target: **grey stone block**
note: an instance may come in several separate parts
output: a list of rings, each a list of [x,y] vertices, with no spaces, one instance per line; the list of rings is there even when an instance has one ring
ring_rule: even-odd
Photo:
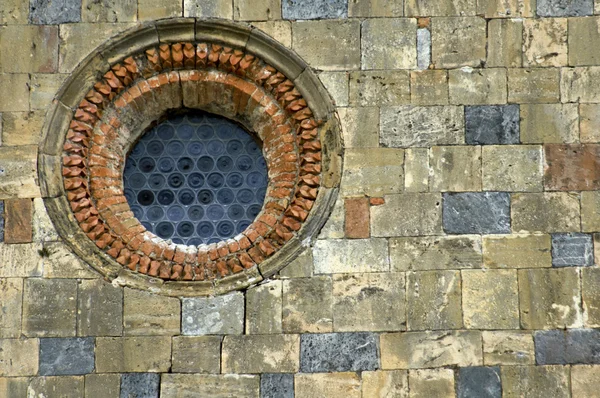
[[[475,145],[496,144],[519,144],[520,136],[520,109],[519,105],[488,105],[484,106],[465,106],[465,122],[466,140],[467,144]]]
[[[39,374],[44,376],[55,375],[81,375],[93,372],[95,359],[94,350],[95,339],[90,337],[84,338],[44,338],[40,339],[39,351]]]
[[[425,28],[421,28],[417,30],[417,65],[418,69],[423,70],[428,69],[431,62],[431,33],[429,29]]]
[[[54,0],[50,1],[46,0],[30,0],[30,12],[29,17],[30,23],[45,25],[58,24],[81,21],[81,0]]]
[[[0,201],[0,242],[3,242],[4,240],[4,201]]]
[[[457,398],[501,398],[502,394],[500,371],[500,367],[466,367],[459,369],[457,392]]]
[[[468,192],[464,193],[444,193],[443,198],[443,227],[445,232],[451,234],[503,234],[510,233],[511,229],[510,220],[510,194],[503,192]]]
[[[242,334],[243,330],[244,316],[244,294],[237,292],[223,296],[191,298],[184,298],[182,301],[182,335],[231,334]]]
[[[282,3],[283,18],[286,19],[300,20],[313,19],[328,19],[347,18],[348,8],[348,0],[283,0]]]
[[[371,333],[330,333],[326,334],[305,334],[301,336],[300,353],[300,371],[309,373],[328,372],[361,371],[375,370],[379,368],[378,345],[377,339],[375,335]]]
[[[159,398],[159,393],[160,375],[156,373],[126,373],[122,375],[121,382],[121,387],[120,398]]]
[[[594,254],[593,239],[591,234],[575,233],[566,233],[562,234],[552,234],[552,264],[554,267],[575,266],[592,266],[594,263]]]
[[[585,16],[593,14],[594,3],[593,0],[537,0],[537,15],[541,17],[556,17],[579,16]]]
[[[536,363],[539,365],[562,364],[600,364],[600,330],[596,329],[569,329],[565,330],[548,330],[535,332],[534,337]]]
[[[293,374],[287,374],[284,373],[280,374],[261,374],[261,382],[260,386],[261,398],[294,398],[294,378]]]

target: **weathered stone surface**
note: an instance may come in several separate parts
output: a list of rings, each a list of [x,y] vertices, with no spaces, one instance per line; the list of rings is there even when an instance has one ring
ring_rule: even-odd
[[[483,344],[484,365],[524,365],[535,364],[535,354],[533,338],[530,332],[522,331],[486,331],[482,332]]]
[[[417,52],[415,38],[417,27],[415,19],[405,19],[387,18],[385,19],[367,19],[361,25],[361,37],[362,69],[372,70],[373,69],[411,69],[416,67],[416,59]]]
[[[478,15],[482,14],[487,18],[504,18],[533,17],[535,12],[535,0],[479,0],[477,3],[477,11]]]
[[[519,308],[517,270],[499,270],[462,270],[462,302],[465,327],[471,329],[519,329]]]
[[[136,396],[158,398],[159,394],[160,375],[153,373],[126,373],[122,375],[120,388],[122,397]]]
[[[300,353],[300,371],[306,373],[333,372],[376,370],[379,366],[379,362],[377,346],[377,337],[370,333],[331,333],[329,334],[305,334],[301,336]]]
[[[332,282],[330,277],[320,276],[316,276],[311,278],[299,278],[283,281],[283,296],[282,325],[284,333],[301,333],[305,332],[312,333],[327,332],[332,331]]]
[[[338,114],[340,119],[344,141],[345,148],[375,148],[379,146],[379,108],[375,107],[351,107],[349,108],[338,108]]]
[[[286,19],[298,20],[313,19],[337,19],[346,18],[347,16],[348,5],[346,0],[332,0],[328,1],[320,0],[306,0],[302,1],[298,0],[290,0],[288,1],[282,1],[283,18]]]
[[[222,346],[222,372],[235,374],[252,373],[295,373],[299,370],[300,362],[300,336],[293,334],[281,334],[277,335],[257,335],[225,336]]]
[[[83,338],[44,338],[40,339],[39,365],[39,374],[44,376],[55,375],[82,375],[93,372],[94,366],[94,338],[88,337]]]
[[[388,246],[386,239],[371,239],[339,240],[318,240],[313,249],[315,273],[319,274],[332,273],[371,272],[384,272],[389,271]]]
[[[594,51],[589,51],[589,47],[595,47],[600,45],[600,34],[599,30],[600,26],[598,16],[591,18],[573,18],[569,19],[569,35],[568,39],[569,47],[569,65],[598,65],[600,58]]]
[[[437,18],[432,18],[432,61],[436,68],[458,68],[464,66],[478,67],[484,63],[486,58],[486,23],[483,18],[475,17],[441,17]]]
[[[333,276],[333,327],[336,332],[371,331],[397,331],[406,329],[405,300],[405,280],[404,273],[366,273],[364,274],[342,274]]]
[[[334,104],[339,107],[344,106],[348,106],[349,74],[346,72],[323,72],[317,75],[334,101]]]
[[[408,71],[399,70],[397,71],[371,71],[351,72],[349,83],[349,104],[352,106],[391,106],[410,103],[410,80]]]
[[[36,242],[59,241],[60,238],[46,210],[43,199],[39,198],[35,198],[33,201],[33,215],[32,219],[33,229],[33,241]]]
[[[476,9],[476,2],[473,0],[446,0],[434,1],[412,0],[405,0],[405,16],[448,16],[471,15],[475,15]]]
[[[188,335],[221,334],[240,334],[243,332],[244,316],[244,297],[242,293],[236,292],[224,296],[210,297],[186,298],[182,299],[182,335]]]
[[[303,21],[294,23],[292,29],[292,37],[293,49],[312,67],[325,70],[339,70],[360,69],[360,21],[324,21]]]
[[[514,232],[541,232],[545,233],[562,232],[576,232],[580,230],[580,208],[578,196],[570,193],[548,192],[543,193],[520,193],[512,195],[512,206],[511,210],[512,218],[512,228]]]
[[[469,106],[465,107],[465,125],[466,143],[471,145],[500,144],[519,144],[520,132],[519,124],[520,110],[519,105],[483,105],[481,106]]]
[[[475,397],[486,398],[500,398],[502,394],[502,390],[499,367],[468,367],[459,369],[458,373],[457,398],[464,398]]]
[[[32,199],[8,199],[4,201],[5,208],[4,213],[5,226],[4,229],[4,242],[7,244],[19,244],[32,242]]]
[[[443,197],[443,223],[445,232],[453,234],[489,234],[493,233],[500,234],[510,232],[510,198],[509,194],[502,192],[493,192],[475,193],[469,192],[467,193],[445,193]]]
[[[519,68],[508,69],[508,103],[554,103],[559,101],[559,68],[533,68],[531,69]]]
[[[523,28],[523,21],[514,19],[494,19],[488,22],[488,49],[486,66],[493,67],[522,67],[522,44],[523,38],[522,34]],[[499,2],[495,0],[491,1],[487,0],[488,5]]]
[[[262,374],[261,377],[260,384],[261,398],[294,398],[294,376],[291,374]]]
[[[280,43],[289,48],[291,48],[292,44],[292,33],[291,22],[287,21],[265,21],[261,22],[252,22],[252,25],[259,29],[276,40]],[[227,7],[231,7],[231,3],[227,1],[222,1],[224,4],[223,8]],[[204,5],[200,4],[199,7],[204,7]],[[231,17],[222,17],[228,19]]]
[[[461,305],[461,280],[460,271],[434,271],[410,272],[407,276],[407,312],[408,330],[424,330],[457,329],[463,327],[463,315]]]
[[[2,354],[0,357],[0,376],[35,376],[38,372],[39,339],[0,339],[0,351]]]
[[[120,390],[121,376],[118,374],[89,374],[84,377],[85,393],[85,397],[116,397],[120,395]]]
[[[282,328],[281,322],[282,316],[282,281],[278,280],[273,280],[250,289],[246,293],[246,326],[245,330],[246,334],[267,334],[282,333]]]
[[[463,236],[433,237],[411,237],[390,239],[390,258],[392,271],[398,272],[411,270],[418,271],[441,269],[481,268],[482,264],[482,254],[481,237],[477,235]]]
[[[371,207],[371,235],[377,237],[404,236],[437,235],[441,234],[442,228],[442,210],[441,195],[433,193],[409,193],[397,195],[385,195],[385,204],[378,206]]]
[[[38,112],[6,112],[2,114],[2,145],[12,146],[31,145],[38,145],[40,140],[41,131],[44,121],[44,112],[36,111]],[[23,133],[27,131],[27,135]]]
[[[391,193],[400,193],[403,189],[403,172],[404,150],[393,148],[352,148],[345,151],[344,169],[342,179],[342,192],[345,196],[364,195],[376,197]]]
[[[123,330],[123,289],[115,287],[101,279],[85,280],[81,281],[78,287],[78,314],[77,321],[78,335],[83,336],[120,336]]]
[[[501,104],[506,103],[507,98],[506,87],[507,82],[506,71],[504,68],[485,69],[464,67],[460,69],[454,69],[449,71],[449,99],[451,104],[459,105],[492,104]]]
[[[391,371],[370,371],[362,372],[362,391],[364,397],[383,398],[389,397],[402,398],[409,398],[408,372],[405,370],[393,370]]]
[[[382,108],[381,112],[380,133],[380,140],[382,145],[388,147],[427,147],[435,145],[454,145],[464,143],[464,116],[463,107],[453,106],[415,107],[411,106],[402,106],[398,107]]]
[[[582,143],[600,143],[600,104],[579,104],[579,117],[580,139]]]
[[[153,20],[172,17],[181,17],[183,14],[183,2],[170,2],[166,3],[162,0],[138,0],[138,20],[142,21],[145,20]]]
[[[221,364],[220,360],[222,336],[177,336],[173,338],[172,350],[173,348],[172,359],[172,372],[177,373],[219,373]]]
[[[411,104],[416,105],[444,105],[448,104],[449,93],[448,92],[448,72],[444,70],[423,70],[419,71],[411,71],[410,77],[411,91]]]
[[[370,237],[370,207],[369,198],[364,197],[345,198],[345,208],[346,212],[345,221],[345,234],[346,238],[355,239],[366,239]]]
[[[133,289],[124,289],[123,318],[123,331],[124,335],[176,335],[180,333],[180,320],[181,304],[178,298],[167,297]],[[189,325],[185,319],[183,325]]]
[[[456,365],[461,367],[468,366],[482,366],[482,356],[481,333],[476,331],[433,332],[410,332],[382,334],[380,338],[381,354],[381,369],[407,369],[439,367]]]
[[[584,313],[584,318],[585,326],[599,328],[600,326],[600,269],[596,268],[586,268],[582,270],[582,301]]]
[[[319,239],[340,239],[345,237],[345,202],[342,195],[338,195],[336,201],[327,221],[321,231],[319,235]],[[311,273],[312,271],[312,264],[311,266]]]
[[[75,336],[76,323],[77,285],[77,280],[55,279],[43,279],[31,278],[25,280],[23,302],[23,334],[30,337],[64,337]]]
[[[593,1],[591,0],[537,0],[537,15],[543,17],[555,17],[578,16],[593,15]]]
[[[600,389],[600,366],[580,365],[580,366],[571,366],[571,388],[573,397],[596,397]]]
[[[279,273],[280,277],[285,278],[297,278],[308,277],[312,276],[313,268],[313,258],[311,249],[306,249],[288,265],[282,269]]]
[[[0,183],[0,199],[15,198],[27,198],[40,197],[41,195],[39,187],[36,182],[37,178],[37,146],[20,146],[16,147],[4,146],[0,148],[0,159],[2,159],[2,169],[0,173],[2,180]],[[0,75],[0,87],[7,87],[2,84],[2,80]],[[9,86],[8,91],[12,92]]]
[[[454,373],[452,369],[420,369],[409,371],[410,395],[411,398],[426,398],[430,397],[445,398],[454,398],[455,394]]]
[[[20,111],[29,111],[29,91],[28,87],[29,83],[29,74],[25,73],[14,73],[8,74],[0,73],[0,85],[6,92],[10,92],[11,96],[0,96],[0,112],[9,111],[19,112]],[[1,156],[4,158],[5,154]]]
[[[482,186],[481,171],[481,146],[433,146],[429,152],[429,158],[430,168],[429,172],[430,180],[430,189],[433,191],[439,191],[443,192],[448,191],[456,192],[467,191],[480,191]]]
[[[233,1],[221,0],[209,2],[205,2],[200,0],[184,0],[184,17],[198,17],[211,18],[209,17],[228,19],[233,19]],[[261,26],[259,29],[264,30]],[[291,37],[291,30],[290,35]]]
[[[260,377],[256,375],[202,375],[196,374],[192,375],[180,374],[162,374],[161,381],[160,398],[179,398],[189,396],[204,396],[214,398],[227,398],[231,397],[242,398],[258,398],[260,389]]]
[[[544,185],[547,190],[596,190],[600,189],[600,145],[596,144],[587,144],[559,145],[544,145],[546,166],[544,176]]]
[[[348,7],[348,13],[349,17],[395,17],[404,15],[403,4],[403,0],[358,0],[349,2]]]
[[[556,267],[573,266],[592,266],[594,263],[594,251],[592,235],[579,233],[567,233],[563,234],[552,234],[552,265]]]
[[[420,27],[417,31],[417,68],[421,70],[427,69],[432,66],[431,61],[431,33],[429,29]]]
[[[38,377],[31,379],[31,380],[27,389],[27,395],[35,397],[45,397],[78,398],[83,396],[84,392],[84,376],[54,376],[50,377]]]
[[[29,3],[18,0],[4,0],[0,6],[0,25],[13,24],[26,24],[28,19],[29,9]]]
[[[514,398],[527,396],[534,392],[534,396],[543,397],[570,398],[569,381],[569,371],[568,367],[558,366],[507,366],[501,368],[501,376],[503,383],[503,397],[508,398]]]
[[[523,41],[524,57],[523,62],[525,67],[533,67],[540,66],[544,67],[557,66],[563,66],[567,65],[567,18],[543,18],[541,19],[525,19],[523,22],[524,31],[523,36]]]
[[[43,274],[44,278],[67,278],[94,279],[98,278],[99,274],[72,252],[68,246],[61,242],[46,242],[43,246],[43,251],[44,255],[41,259],[37,258],[41,268],[43,268]]]
[[[31,79],[29,86],[30,93],[29,94],[30,110],[46,110],[49,106],[58,90],[68,75],[55,73],[51,74],[45,73],[35,73],[30,75]]]
[[[580,304],[579,270],[570,268],[561,269],[542,269],[518,270],[519,276],[519,293],[521,324],[524,329],[531,329],[568,328],[581,327],[583,323],[582,311]]]
[[[314,397],[333,398],[361,398],[361,384],[359,376],[356,372],[339,372],[337,373],[328,373],[312,374],[300,373],[295,375],[295,398],[310,398]]]
[[[100,373],[149,372],[167,372],[171,366],[171,336],[137,336],[135,337],[100,337],[96,338],[96,372]]]
[[[600,67],[587,67],[561,68],[560,89],[562,102],[600,103],[600,87],[594,84],[600,76]]]
[[[427,192],[429,189],[429,152],[427,148],[409,148],[405,150],[404,165],[404,170],[405,174],[404,181],[404,187],[406,192]]]
[[[81,18],[82,22],[132,22],[137,20],[137,0],[82,0]]]
[[[30,5],[29,22],[33,24],[47,25],[56,24],[62,24],[72,22],[81,22],[81,0],[60,0],[48,2],[41,0],[31,0]]]
[[[4,218],[4,201],[0,201],[0,242],[1,244],[4,240],[4,225],[5,227]],[[0,128],[1,126],[1,117],[0,119]]]
[[[543,190],[543,162],[542,147],[538,145],[508,145],[504,146],[484,146],[482,149],[482,169],[483,189],[487,191],[532,192],[539,192]]]
[[[0,338],[18,338],[21,334],[21,327],[22,309],[23,279],[17,278],[0,278],[0,306]]]
[[[521,141],[524,143],[573,143],[578,141],[579,134],[578,115],[577,104],[521,104]]]
[[[536,359],[536,363],[540,365],[563,364],[596,364],[600,363],[600,331],[593,329],[576,329],[572,330],[554,330],[538,331],[534,333]]]
[[[550,267],[552,263],[551,246],[551,240],[550,235],[544,234],[533,234],[529,235],[509,235],[487,236],[483,237],[483,259],[485,267],[490,268],[533,268]]]
[[[41,249],[41,246],[35,243],[29,244],[9,245],[0,242],[0,264],[3,264],[0,268],[0,277],[28,277],[41,276],[42,272],[40,258],[38,251]]]
[[[0,52],[4,54],[10,54],[10,62],[7,56],[0,64],[2,71],[8,73],[25,73],[30,72],[51,73],[56,71],[58,66],[58,27],[54,26],[34,26],[11,25],[0,28]]]
[[[250,0],[234,0],[234,19],[243,21],[281,19],[281,0],[268,0],[257,3]]]

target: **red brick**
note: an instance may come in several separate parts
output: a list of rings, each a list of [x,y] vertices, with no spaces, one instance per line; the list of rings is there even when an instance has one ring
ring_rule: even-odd
[[[4,239],[6,244],[27,243],[32,242],[32,199],[9,199],[5,201],[5,235]]]
[[[369,223],[370,225],[369,208],[369,199],[365,197],[360,198],[349,198],[345,199],[345,233],[347,238],[368,238],[370,235],[370,230]]]
[[[576,144],[568,145],[558,144],[552,145],[544,145],[546,164],[544,178],[545,189],[553,191],[569,191],[596,190],[600,189],[600,144]]]

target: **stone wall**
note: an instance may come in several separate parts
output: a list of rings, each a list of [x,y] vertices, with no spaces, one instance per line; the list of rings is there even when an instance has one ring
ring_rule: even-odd
[[[589,0],[391,0],[274,0],[256,1],[74,0],[48,1],[5,0],[0,3],[0,210],[0,396],[93,397],[220,397],[543,397],[600,397],[600,83],[600,15],[600,2]],[[247,290],[214,297],[179,299],[112,285],[72,253],[56,233],[43,204],[36,160],[45,112],[62,83],[84,57],[112,36],[145,20],[179,16],[236,20],[254,25],[298,53],[316,71],[335,102],[344,137],[344,171],[337,205],[315,244],[273,278]]]

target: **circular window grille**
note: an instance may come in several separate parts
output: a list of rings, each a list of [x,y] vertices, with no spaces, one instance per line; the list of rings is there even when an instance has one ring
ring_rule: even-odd
[[[62,237],[81,257],[115,283],[153,290],[170,295],[200,295],[217,294],[248,286],[278,271],[310,244],[329,215],[336,196],[341,173],[341,146],[338,125],[329,96],[312,71],[293,53],[256,29],[228,22],[175,19],[147,24],[112,40],[90,55],[65,83],[48,114],[39,156],[41,186],[48,211]]]

